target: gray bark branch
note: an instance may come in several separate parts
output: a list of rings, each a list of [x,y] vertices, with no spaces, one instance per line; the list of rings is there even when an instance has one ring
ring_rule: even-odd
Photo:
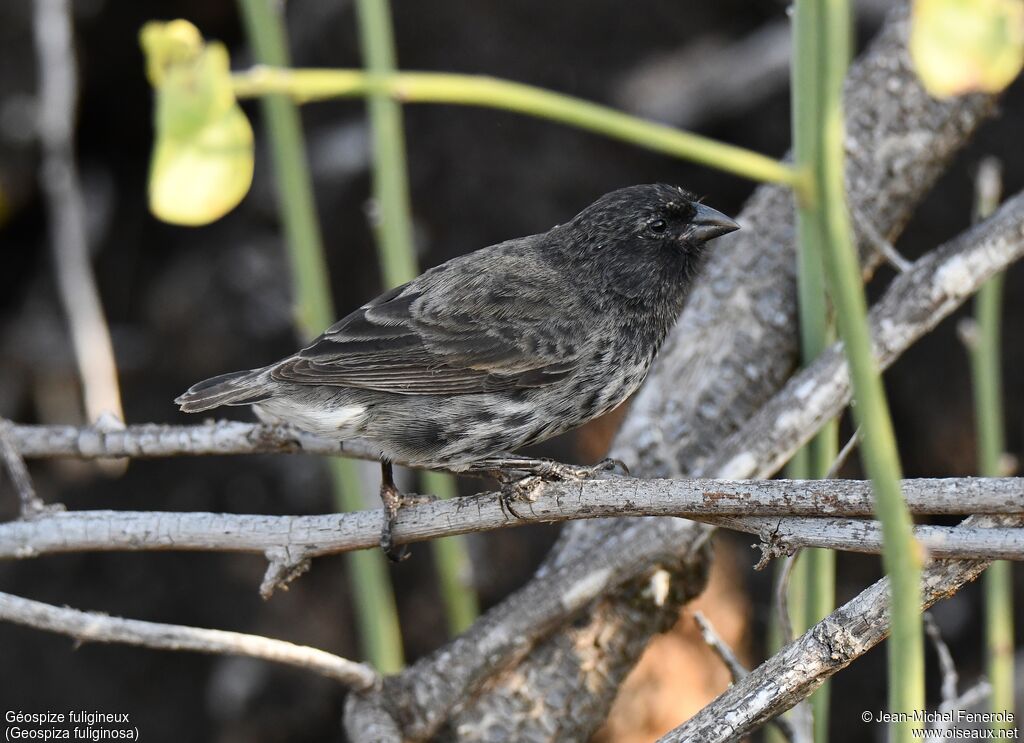
[[[734,684],[749,675],[749,671],[740,661],[733,650],[722,639],[715,631],[713,627],[700,611],[695,613],[694,618],[699,627],[703,640],[720,659],[729,671]],[[771,721],[788,743],[803,743],[812,739],[808,737],[801,737],[790,723],[784,717],[777,717]]]
[[[7,420],[0,417],[0,455],[10,480],[19,498],[20,506],[20,513],[22,518],[30,518],[45,511],[46,507],[36,493],[24,460],[14,440],[12,433],[12,424]]]
[[[815,547],[869,554],[881,554],[883,541],[880,523],[874,520],[796,517],[788,518],[755,516],[751,517],[700,517],[703,522],[757,535],[761,538],[762,559],[758,567],[764,567],[770,559],[791,553],[800,548]],[[968,559],[977,558],[1019,560],[1024,559],[1024,528],[982,528],[934,526],[923,525],[913,527],[915,540],[934,558],[951,558]]]
[[[618,685],[652,635],[673,622],[680,603],[700,591],[707,560],[701,548],[709,527],[675,519],[621,520],[570,526],[536,580],[484,617],[468,633],[389,683],[386,698],[365,697],[401,721],[403,734],[413,738],[429,737],[447,721],[447,736],[468,740],[499,736],[518,740],[585,740],[604,717]],[[661,353],[654,372],[634,403],[612,453],[647,477],[717,472],[711,468],[724,443],[783,383],[796,359],[792,196],[780,187],[758,189],[740,218],[746,229],[715,251],[678,327]],[[977,96],[935,102],[920,88],[906,53],[906,19],[901,10],[850,73],[846,93],[849,161],[848,188],[853,212],[870,221],[872,231],[892,241],[939,173],[993,107],[993,98]],[[646,576],[663,567],[676,576],[669,602],[643,601]],[[590,604],[586,621],[564,628],[537,644],[570,613]],[[824,402],[813,398],[801,404],[809,409]],[[872,265],[878,256],[871,250],[864,263]],[[563,603],[553,599],[565,594],[575,600]]]
[[[762,536],[781,549],[818,545],[859,552],[878,552],[880,540],[876,521],[851,519],[874,514],[870,482],[855,480],[794,481],[642,480],[624,478],[573,483],[548,483],[538,489],[536,501],[519,509],[520,519],[510,515],[501,506],[499,493],[486,493],[407,506],[399,511],[393,530],[396,545],[529,524],[614,516],[687,516]],[[244,552],[267,555],[272,562],[293,563],[318,556],[378,547],[382,511],[378,510],[310,516],[282,516],[104,510],[60,512],[0,524],[0,559],[21,559],[48,554],[84,551],[146,551],[159,550]],[[905,479],[902,486],[910,511],[919,515],[990,514],[1024,513],[1024,478]],[[918,526],[921,541],[938,555],[961,554],[1019,559],[1024,551],[1024,530],[1010,529],[997,530]]]
[[[794,224],[792,195],[784,189],[768,186],[757,189],[739,219],[745,229],[725,239],[713,253],[680,321],[660,353],[655,368],[633,403],[610,455],[625,461],[635,474],[647,477],[716,474],[706,466],[724,441],[784,383],[797,359]],[[907,54],[908,23],[905,5],[899,6],[864,56],[851,67],[844,94],[847,114],[847,192],[852,208],[871,222],[872,231],[893,242],[919,202],[978,125],[994,111],[994,97],[972,96],[937,102],[922,89]],[[640,614],[629,605],[636,587],[624,585],[620,595],[593,605],[586,621],[573,623],[536,647],[524,661],[489,683],[488,690],[449,723],[463,740],[485,740],[489,720],[506,719],[504,733],[515,740],[586,740],[605,717],[618,687],[654,633],[671,622],[679,608],[673,602]],[[639,523],[622,520],[569,525],[543,570],[601,553],[611,535],[631,534],[630,543],[663,555],[670,544],[681,554],[706,534],[707,527],[689,522],[663,519]],[[412,694],[417,703],[429,707],[408,730],[431,731],[443,718],[451,702]],[[702,575],[702,566],[676,563],[685,575]],[[862,259],[872,267],[880,257],[869,246]],[[577,704],[567,715],[561,702],[572,697]],[[511,604],[493,611],[514,614],[518,608]],[[859,244],[872,245],[861,228]],[[418,668],[407,674],[414,689]],[[436,658],[453,661],[444,648]],[[693,594],[682,585],[676,596]],[[524,691],[523,678],[534,682]]]
[[[918,260],[910,270],[896,277],[870,313],[873,349],[881,367],[886,369],[913,343],[936,326],[993,275],[1024,255],[1024,193],[1011,197],[993,216]],[[707,468],[724,478],[765,477],[776,471],[827,422],[839,414],[851,398],[849,375],[841,344],[837,343],[820,356],[813,364],[791,378],[781,390],[749,419],[745,426],[725,441]]]
[[[950,313],[991,276],[1024,254],[1024,193],[1008,201],[993,217],[914,263],[913,267],[895,278],[880,302],[872,309],[871,320],[879,360],[888,365],[920,337]],[[721,442],[715,457],[707,458],[692,474],[727,478],[768,477],[828,420],[837,415],[849,400],[848,376],[841,347],[837,344],[789,383],[736,433]],[[637,576],[640,580],[675,551],[706,537],[708,526],[689,521],[671,519],[618,521],[596,522],[597,528],[573,523],[564,531],[561,546],[546,562],[544,570],[558,569],[579,562],[587,563],[597,551],[608,560],[606,543],[613,536],[631,544],[628,561],[643,568]],[[567,636],[556,641],[574,649],[569,653],[561,645],[551,647],[558,659],[539,664],[534,673],[543,675],[545,667],[559,679],[538,679],[537,683],[569,684],[571,678],[590,689],[605,689],[609,695],[589,698],[602,708],[613,696],[604,665],[600,679],[583,678],[590,663],[600,663],[605,649],[585,644],[587,625],[566,630]],[[402,679],[412,699],[426,698],[419,684],[429,684],[430,675],[451,672],[451,656],[442,653],[417,663]],[[426,737],[443,719],[445,704],[455,704],[457,699],[433,699],[421,716],[414,718],[406,730]],[[640,631],[645,626],[654,632],[656,617],[636,613],[631,622],[615,625],[637,641],[628,652],[638,652],[647,639]],[[532,725],[524,716],[526,707],[538,701],[521,688],[503,716],[512,725]],[[594,611],[608,613],[591,621],[620,623],[622,614],[636,611],[626,600],[622,604],[606,602]],[[491,612],[514,617],[522,610],[512,599]],[[670,612],[650,611],[661,616],[656,626],[667,624],[679,607]],[[471,667],[484,662],[481,658],[468,655],[460,660]],[[598,550],[588,551],[596,534],[603,536]],[[571,736],[585,732],[559,729],[559,734]],[[520,730],[511,726],[505,733],[516,738]],[[557,665],[563,661],[576,665],[575,670]],[[506,706],[510,698],[506,697],[493,703]],[[628,667],[612,665],[625,673]],[[700,566],[691,566],[700,575]],[[467,670],[466,679],[475,675]],[[563,719],[553,712],[553,719]]]
[[[0,592],[0,619],[42,630],[70,636],[79,643],[90,642],[118,643],[169,650],[245,656],[284,664],[312,671],[351,687],[362,690],[374,688],[380,684],[380,677],[372,668],[317,649],[288,642],[249,634],[127,619],[55,606]]]
[[[770,719],[780,714],[811,694],[826,680],[887,637],[890,629],[889,580],[883,578],[825,618],[737,683],[688,721],[662,738],[659,743],[681,743],[700,740],[704,743],[721,743],[742,739]],[[985,560],[943,561],[928,564],[922,575],[922,608],[926,609],[937,601],[950,595],[982,573],[992,562]],[[1022,527],[1024,520],[1013,517],[970,517],[963,525],[993,527]]]
[[[95,426],[82,427],[55,425],[13,425],[12,437],[24,458],[47,458],[68,457],[86,459],[128,457],[147,458],[189,455],[230,455],[260,453],[306,453],[376,460],[380,453],[361,440],[341,442],[307,433],[285,426],[274,426],[223,420],[211,421],[196,425],[139,424],[111,430]]]

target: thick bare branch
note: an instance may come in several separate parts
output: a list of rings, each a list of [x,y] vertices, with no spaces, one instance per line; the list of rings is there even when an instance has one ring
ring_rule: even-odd
[[[874,350],[881,366],[886,369],[913,343],[936,326],[993,275],[1024,255],[1024,193],[1012,197],[990,218],[915,262],[912,269],[897,276],[870,314]],[[827,421],[838,415],[850,400],[849,377],[841,345],[836,343],[809,367],[793,377],[772,400],[763,406],[740,431],[729,438],[710,462],[708,470],[726,478],[763,477],[774,472]]]
[[[912,268],[896,277],[870,317],[882,362],[889,364],[994,274],[1024,254],[1024,193],[1008,201],[992,218],[916,262]],[[696,474],[728,478],[769,476],[827,421],[839,413],[850,397],[844,357],[838,343],[792,381],[739,431],[722,443],[716,457],[705,462]],[[590,546],[607,558],[605,544],[612,535],[632,544],[627,558],[633,565],[644,565],[643,553],[650,554],[649,566],[695,539],[706,539],[707,527],[690,521],[666,519],[636,521],[620,519],[596,522],[603,539],[599,547],[592,544],[596,533],[575,523],[563,532],[562,548],[549,557],[543,570],[553,570],[591,559]],[[600,662],[595,658],[578,656],[576,683],[613,693],[606,676],[580,681],[588,662]],[[440,666],[428,671],[429,659],[412,668],[404,679],[413,689],[431,673],[446,673]],[[422,714],[423,731],[443,719],[444,706],[439,703]],[[523,699],[521,708],[505,710],[509,719],[531,724],[521,716],[532,698]],[[566,639],[567,645],[600,655],[604,650]],[[629,608],[605,603],[611,621]],[[571,674],[561,668],[551,671],[560,677],[554,684],[568,683]],[[639,651],[647,636],[638,634],[628,652]],[[468,655],[461,660],[470,665],[483,664],[482,658]],[[439,654],[435,661],[450,669],[451,657]],[[654,617],[636,616],[639,625],[654,621]],[[541,662],[537,655],[537,674],[550,664]],[[572,655],[558,649],[559,663]],[[568,630],[570,636],[584,631],[582,626]],[[510,616],[518,615],[519,607],[508,606]],[[513,738],[521,733],[510,729]],[[669,622],[667,613],[661,624]]]
[[[699,627],[704,641],[722,661],[729,671],[734,684],[749,675],[749,671],[740,661],[733,650],[724,642],[701,612],[696,612],[694,618]],[[778,717],[771,721],[778,729],[784,739],[790,743],[801,743],[806,738],[800,737],[789,721],[782,717]]]
[[[913,269],[898,277],[874,315],[876,330],[883,333],[900,328],[882,347],[890,361],[927,328],[935,324],[992,272],[1000,269],[1019,253],[1022,197],[1018,197],[969,235],[982,243],[980,247],[963,237],[944,247],[939,258],[930,256],[918,262]],[[35,456],[80,453],[89,456],[138,453],[145,457],[187,452],[220,453],[265,450],[314,450],[325,443],[337,452],[336,444],[318,440],[307,446],[276,430],[244,424],[227,424],[222,438],[217,426],[129,428],[124,431],[103,432],[94,429],[15,427],[14,434],[20,448]],[[782,459],[812,433],[815,422],[829,418],[843,402],[842,391],[833,386],[832,392],[841,401],[817,394],[806,400],[807,380],[835,376],[833,351],[813,366],[782,394],[786,402],[769,405],[770,413],[754,417],[749,430],[734,437],[722,454],[730,468],[721,474],[735,475],[736,462],[770,462]],[[631,569],[640,574],[679,551],[680,530],[691,535],[705,535],[707,529],[670,519],[626,528],[641,530],[622,535],[630,557],[628,570],[619,565],[608,574],[625,581]],[[782,421],[796,428],[802,419],[808,428],[798,435],[780,441],[777,449],[766,453],[760,448],[765,435],[762,423],[766,418],[774,427]],[[549,563],[549,573],[576,577],[570,585],[586,574],[587,559],[567,559],[565,551]],[[543,622],[519,625],[527,645],[557,622],[550,616]],[[608,616],[623,616],[623,609],[606,604]],[[481,657],[467,650],[467,655],[480,670]],[[434,671],[416,671],[406,678],[424,678]],[[476,679],[485,676],[470,670],[461,678]],[[493,668],[499,656],[489,656],[487,668]],[[517,609],[508,616],[534,615]],[[428,727],[443,718],[429,715]],[[463,687],[450,703],[465,696]],[[453,501],[465,508],[472,500]],[[605,552],[606,560],[616,560],[615,554]],[[603,589],[615,585],[613,581],[601,583]],[[565,616],[569,608],[553,607]],[[936,280],[943,275],[957,280]],[[760,466],[766,475],[771,465]],[[596,481],[587,487],[603,487]],[[562,649],[563,658],[573,654]],[[565,587],[551,588],[559,593]],[[626,513],[621,506],[615,513]],[[521,644],[514,651],[522,654]]]
[[[679,743],[697,740],[708,743],[738,740],[808,696],[831,676],[871,649],[887,636],[890,628],[889,580],[883,578],[828,616],[725,692],[691,719],[661,739],[661,743]],[[954,593],[964,584],[973,580],[991,563],[986,560],[937,561],[926,567],[922,577],[922,607],[927,608],[937,601]],[[1022,527],[1024,521],[1016,517],[970,517],[963,525],[989,527]]]
[[[791,195],[781,188],[764,187],[757,190],[739,219],[744,228],[714,250],[701,281],[628,415],[612,452],[637,474],[650,477],[713,472],[706,467],[725,437],[742,428],[751,414],[781,387],[796,361],[796,309],[793,207]],[[866,54],[852,66],[845,91],[848,158],[847,188],[851,204],[878,233],[892,242],[930,186],[980,122],[994,111],[994,97],[971,96],[935,101],[921,88],[907,53],[906,7],[901,4]],[[668,623],[679,607],[671,603],[621,624],[634,588],[624,587],[621,599],[596,603],[587,622],[576,622],[536,648],[527,661],[491,682],[488,692],[452,722],[462,740],[483,740],[486,720],[503,717],[515,740],[586,740],[605,715],[617,688],[654,631]],[[649,547],[662,551],[671,543],[681,554],[707,527],[664,519],[639,524],[621,519],[612,524],[601,522],[570,525],[546,564],[545,570],[602,552],[609,535],[631,532],[633,549]],[[569,715],[548,701],[570,698],[580,686],[591,692]],[[416,697],[431,711],[424,716],[442,720],[450,700]],[[879,258],[868,240],[861,239],[867,265]],[[524,677],[534,679],[533,693],[518,693]],[[443,649],[437,657],[453,661]],[[595,636],[606,641],[586,644]],[[478,663],[470,657],[455,662]],[[686,574],[700,574],[691,565]]]
[[[97,613],[58,607],[0,592],[0,619],[23,625],[72,637],[78,642],[120,643],[161,649],[253,657],[309,670],[351,687],[363,690],[378,687],[381,678],[372,668],[311,647],[296,645],[289,642],[248,634],[119,618]]]
[[[399,511],[393,531],[396,544],[529,524],[614,516],[689,516],[760,535],[782,550],[803,546],[821,546],[875,553],[879,546],[876,521],[817,518],[824,516],[866,517],[873,514],[870,483],[858,480],[798,481],[640,480],[624,478],[573,483],[550,483],[537,490],[536,501],[519,509],[520,518],[509,515],[496,492],[407,506]],[[63,512],[0,524],[0,559],[36,557],[45,554],[85,551],[137,551],[160,550],[249,552],[264,555],[285,573],[319,556],[379,546],[380,510],[309,516],[281,516],[99,510]],[[1024,478],[907,479],[901,483],[911,511],[916,514],[995,514],[1024,513]],[[939,555],[1020,556],[1024,546],[1022,530],[967,530],[956,527],[919,527],[920,538]]]

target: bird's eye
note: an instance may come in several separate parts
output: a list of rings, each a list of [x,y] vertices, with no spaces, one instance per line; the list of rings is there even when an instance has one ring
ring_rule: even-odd
[[[648,225],[648,229],[653,233],[657,234],[661,234],[665,232],[667,228],[667,222],[662,219],[658,219],[651,221]]]

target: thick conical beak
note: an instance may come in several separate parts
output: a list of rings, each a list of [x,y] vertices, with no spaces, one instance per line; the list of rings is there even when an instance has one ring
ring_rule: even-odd
[[[722,213],[703,204],[695,204],[695,214],[691,221],[691,227],[688,236],[691,240],[704,242],[740,229],[740,225]]]

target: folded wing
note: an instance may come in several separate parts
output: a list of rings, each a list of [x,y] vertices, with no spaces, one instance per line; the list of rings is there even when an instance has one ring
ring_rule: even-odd
[[[483,393],[538,387],[558,382],[577,370],[584,338],[579,318],[566,317],[564,296],[556,309],[551,302],[551,275],[509,277],[502,272],[464,276],[457,280],[436,269],[414,281],[390,291],[336,323],[308,347],[272,368],[272,378],[297,384],[345,386],[408,395],[450,395]]]

